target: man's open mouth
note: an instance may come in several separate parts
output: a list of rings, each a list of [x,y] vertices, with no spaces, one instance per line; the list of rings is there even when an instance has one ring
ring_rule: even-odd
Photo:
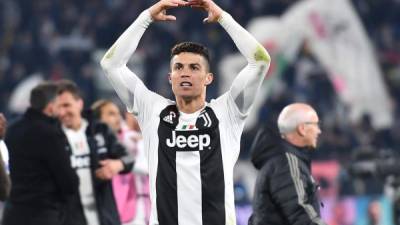
[[[189,87],[193,85],[189,82],[181,82],[180,85],[182,87]]]

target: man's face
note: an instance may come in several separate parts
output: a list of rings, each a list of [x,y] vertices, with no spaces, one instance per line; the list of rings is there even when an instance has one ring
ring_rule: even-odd
[[[118,132],[120,130],[121,126],[121,116],[119,108],[114,104],[112,103],[108,103],[101,108],[101,114],[100,118],[102,122],[106,123],[114,132]]]
[[[0,138],[4,138],[6,130],[7,124],[7,123],[6,119],[2,113],[0,113]]]
[[[83,109],[83,101],[81,98],[77,98],[73,96],[70,92],[64,92],[56,97],[56,101],[55,102],[57,115],[62,124],[66,127],[72,129],[78,128],[80,125],[81,117],[81,113]]]
[[[204,96],[205,97],[206,86],[211,83],[213,79],[213,75],[208,72],[208,67],[206,61],[202,55],[192,53],[184,52],[174,56],[171,61],[171,72],[169,77],[172,87],[173,92],[177,98],[182,98],[186,100],[189,100]]]
[[[308,121],[304,123],[304,137],[305,145],[306,147],[310,147],[314,149],[317,147],[318,136],[322,133],[321,132],[319,124],[319,119],[316,113],[313,113],[311,117]]]

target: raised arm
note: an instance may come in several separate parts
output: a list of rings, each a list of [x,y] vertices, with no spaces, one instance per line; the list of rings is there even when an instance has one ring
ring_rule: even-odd
[[[264,47],[248,32],[240,25],[226,12],[225,12],[211,0],[189,0],[189,5],[196,8],[201,8],[208,12],[208,17],[203,21],[209,23],[218,21],[231,37],[241,53],[247,60],[248,64],[243,68],[239,74],[234,80],[232,85],[229,91],[239,109],[242,113],[246,114],[251,106],[265,76],[270,64],[270,56]]]
[[[224,12],[220,18],[219,22],[231,37],[241,53],[247,59],[247,64],[235,78],[229,91],[239,109],[242,113],[247,114],[252,104],[268,70],[270,63],[270,56],[264,47],[249,33],[234,20],[228,13]]]
[[[139,16],[117,40],[105,54],[101,61],[101,65],[107,77],[121,99],[126,105],[129,110],[133,110],[133,98],[135,91],[138,86],[145,88],[143,83],[134,72],[133,72],[127,67],[127,63],[132,54],[134,53],[142,36],[152,21],[158,21],[177,20],[174,16],[165,14],[167,9],[185,5],[188,4],[184,1],[180,0],[162,0],[152,6],[147,10],[143,11]]]

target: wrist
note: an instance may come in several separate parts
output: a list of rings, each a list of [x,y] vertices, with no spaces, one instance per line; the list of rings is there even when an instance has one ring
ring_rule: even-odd
[[[154,20],[155,15],[154,11],[156,10],[152,7],[155,7],[153,6],[149,8],[142,13],[143,14],[148,14],[148,16],[152,19],[150,20]]]
[[[222,24],[229,16],[230,18],[230,14],[223,10],[222,11],[219,16],[218,21],[218,23]]]
[[[152,8],[150,8],[146,10],[141,13],[141,17],[144,17],[146,21],[151,22],[155,21],[154,20],[153,15],[151,9]]]

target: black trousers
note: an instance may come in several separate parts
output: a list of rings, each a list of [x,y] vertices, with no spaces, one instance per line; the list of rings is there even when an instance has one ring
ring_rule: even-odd
[[[14,204],[7,202],[4,209],[3,216],[3,225],[65,225],[65,211],[61,208],[57,209],[36,207],[19,205],[20,204]]]

